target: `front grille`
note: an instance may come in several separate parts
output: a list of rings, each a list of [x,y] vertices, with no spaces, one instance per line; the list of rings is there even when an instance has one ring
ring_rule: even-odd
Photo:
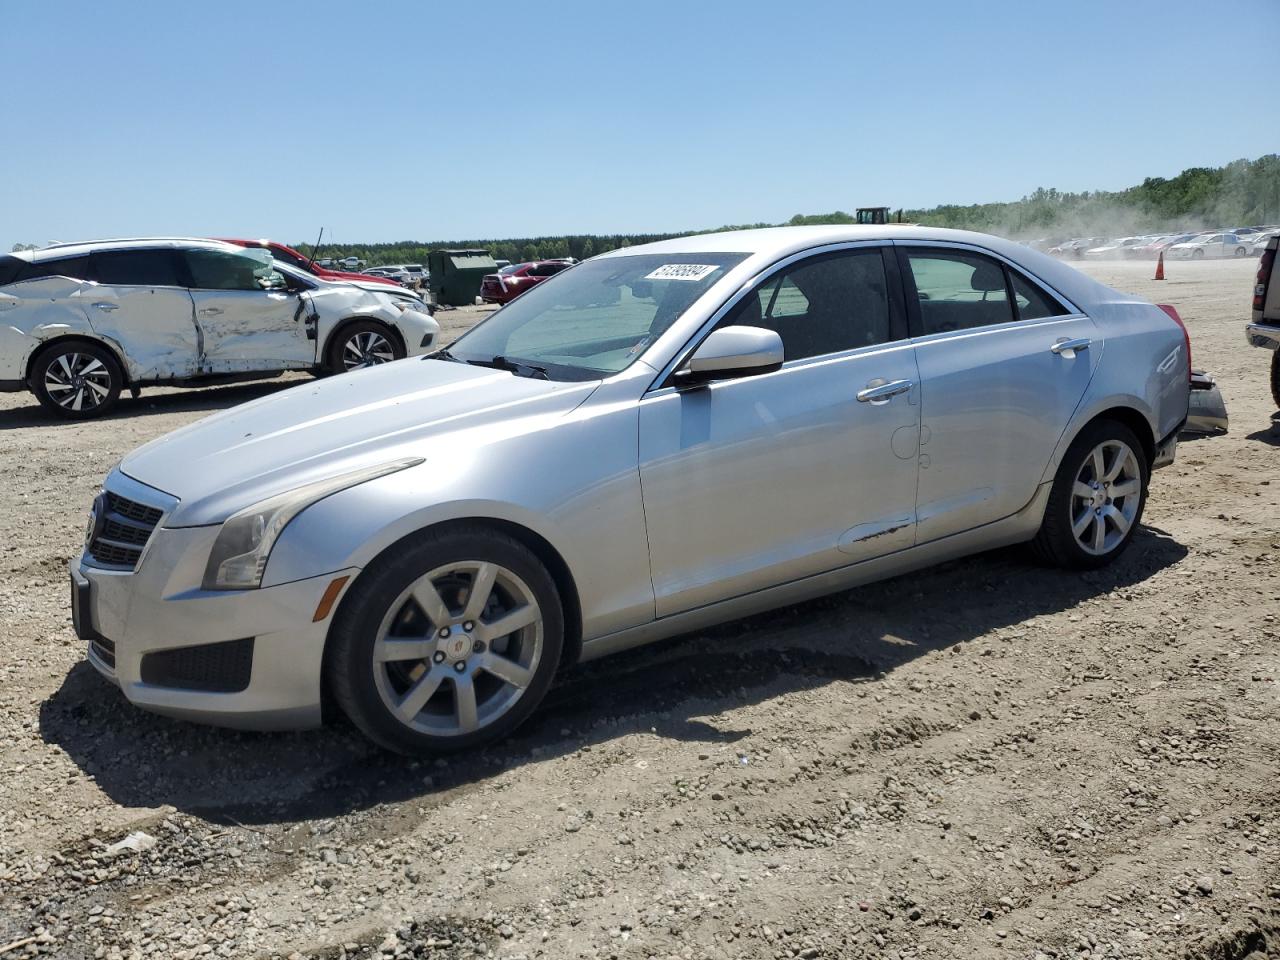
[[[87,552],[94,562],[100,565],[128,569],[136,568],[144,547],[163,515],[164,510],[108,492],[100,504],[105,503],[105,513],[87,547]]]
[[[243,691],[249,684],[252,666],[254,637],[237,640],[159,651],[143,655],[140,669],[142,682],[154,685],[200,691],[230,693]]]
[[[107,497],[108,509],[126,519],[131,520],[152,528],[158,523],[163,514],[161,509],[127,499],[114,493],[108,492]]]

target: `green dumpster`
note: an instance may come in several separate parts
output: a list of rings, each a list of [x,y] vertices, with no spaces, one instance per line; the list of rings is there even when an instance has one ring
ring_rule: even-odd
[[[488,250],[480,249],[432,250],[428,256],[430,277],[429,284],[433,302],[437,304],[457,306],[472,305],[479,293],[483,276],[497,272],[498,266]]]

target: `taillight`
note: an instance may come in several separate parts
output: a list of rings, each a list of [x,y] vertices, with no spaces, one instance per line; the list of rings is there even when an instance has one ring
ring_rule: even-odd
[[[1164,304],[1156,305],[1177,323],[1183,334],[1187,361],[1187,373],[1189,382],[1191,378],[1191,343],[1188,329],[1176,310],[1172,305]]]
[[[1252,306],[1253,311],[1263,311],[1265,298],[1276,256],[1276,249],[1268,248],[1262,252],[1259,269],[1257,275]]]

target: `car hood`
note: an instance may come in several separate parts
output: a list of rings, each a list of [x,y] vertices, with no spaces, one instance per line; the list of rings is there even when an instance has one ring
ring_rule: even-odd
[[[431,459],[455,444],[501,442],[502,437],[542,427],[574,410],[595,389],[599,382],[556,382],[515,376],[508,372],[447,361],[412,358],[298,386],[220,413],[156,439],[132,452],[120,464],[121,473],[179,499],[165,526],[184,527],[219,523],[236,511],[309,482],[408,457]]]

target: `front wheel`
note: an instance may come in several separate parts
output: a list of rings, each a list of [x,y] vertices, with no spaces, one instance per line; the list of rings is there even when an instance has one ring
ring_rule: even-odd
[[[82,341],[71,341],[53,346],[38,357],[32,369],[30,385],[41,405],[58,415],[70,419],[87,419],[105,414],[117,401],[124,378],[118,363],[108,350],[95,344]]]
[[[337,701],[353,723],[373,741],[396,752],[417,755],[472,749],[505,737],[529,716],[543,698],[557,669],[563,644],[563,610],[554,581],[540,561],[518,541],[483,527],[463,527],[432,534],[372,565],[355,584],[332,625],[326,660],[327,679]]]
[[[1140,443],[1130,429],[1115,421],[1100,421],[1087,427],[1070,445],[1057,471],[1040,530],[1032,544],[1039,557],[1058,566],[1077,569],[1096,569],[1112,562],[1126,549],[1140,521],[1144,509],[1150,471]]]
[[[1193,259],[1202,260],[1205,256],[1205,252],[1202,250],[1195,250],[1192,255]]]
[[[1237,246],[1232,255],[1237,258],[1243,257],[1249,252],[1242,246]]]
[[[406,355],[398,339],[387,326],[379,322],[366,320],[353,323],[341,329],[330,344],[329,350],[328,367],[331,372],[338,373],[361,369],[401,359]]]

